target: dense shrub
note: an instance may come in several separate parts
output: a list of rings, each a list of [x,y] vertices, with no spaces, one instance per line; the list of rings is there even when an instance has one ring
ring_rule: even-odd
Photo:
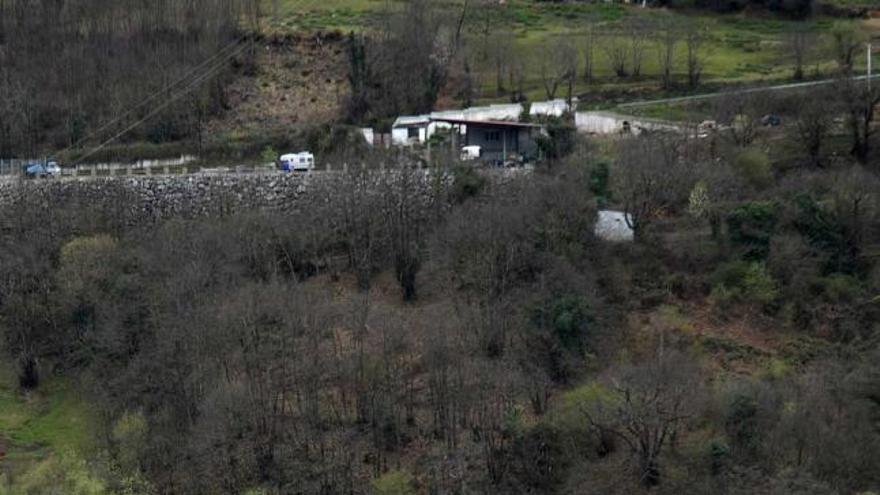
[[[595,196],[599,207],[602,208],[611,200],[610,175],[610,169],[607,162],[597,162],[590,171],[589,182],[590,192]]]
[[[564,118],[554,118],[549,121],[547,125],[547,136],[540,136],[536,139],[537,145],[543,157],[549,160],[553,161],[561,159],[568,155],[574,150],[576,135],[576,129],[572,122]]]
[[[852,233],[847,231],[846,225],[838,216],[812,197],[804,194],[797,197],[795,201],[798,212],[793,224],[797,230],[808,242],[812,246],[824,255],[824,269],[826,273],[835,272],[841,272],[851,274],[858,273],[862,268],[859,252],[859,247]]]
[[[769,252],[770,241],[775,231],[778,219],[776,204],[772,202],[760,201],[747,203],[735,209],[727,218],[730,241],[736,246],[742,249],[744,259],[753,260],[765,260]]]
[[[452,195],[454,201],[461,203],[467,199],[478,195],[482,192],[486,185],[487,179],[472,167],[465,166],[454,167],[452,171],[454,181]]]
[[[391,471],[372,481],[371,486],[375,495],[414,495],[416,492],[413,486],[413,477],[409,474],[403,471],[396,470]]]
[[[509,488],[518,490],[527,489],[528,493],[543,494],[550,494],[555,493],[559,485],[564,481],[571,459],[564,447],[563,433],[553,426],[542,423],[517,436],[514,440],[510,455],[511,476],[510,481],[514,484]]]
[[[767,308],[777,299],[779,292],[777,284],[767,272],[764,265],[756,262],[742,261],[734,261],[720,265],[713,275],[713,287],[711,295],[714,304],[718,306],[725,306],[729,304],[739,304],[754,305]]]
[[[743,151],[737,155],[734,162],[734,166],[737,171],[747,182],[756,187],[760,188],[764,188],[772,184],[773,180],[773,172],[770,160],[766,153],[757,149],[752,148]]]
[[[577,352],[582,351],[589,323],[591,319],[589,309],[582,298],[572,295],[567,295],[553,299],[535,310],[532,317],[533,324],[541,328],[549,329],[564,348],[568,350]]]

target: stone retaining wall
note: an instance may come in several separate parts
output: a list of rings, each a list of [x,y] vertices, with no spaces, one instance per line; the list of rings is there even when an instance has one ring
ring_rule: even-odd
[[[302,200],[308,188],[314,189],[315,183],[323,183],[334,178],[328,175],[258,174],[235,174],[207,175],[151,176],[116,178],[7,180],[0,182],[0,208],[9,207],[15,204],[41,208],[73,208],[83,205],[123,208],[130,217],[141,220],[167,218],[173,216],[189,217],[217,213],[232,213],[258,209],[282,209]]]

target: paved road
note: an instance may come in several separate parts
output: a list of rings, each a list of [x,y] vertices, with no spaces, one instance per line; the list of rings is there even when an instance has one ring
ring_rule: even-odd
[[[645,101],[639,101],[620,104],[616,108],[634,108],[659,104],[676,103],[716,98],[732,94],[746,94],[770,91],[781,91],[806,88],[830,84],[834,83],[838,79],[826,79],[822,80],[787,84],[772,86],[767,86],[741,89],[739,90],[719,92],[688,96],[662,99]],[[868,76],[860,76],[853,79],[856,80],[866,80]],[[880,78],[880,74],[871,76],[872,80]]]

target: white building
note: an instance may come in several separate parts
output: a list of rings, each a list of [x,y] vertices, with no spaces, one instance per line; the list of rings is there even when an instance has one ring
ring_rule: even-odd
[[[647,118],[616,114],[611,112],[593,111],[577,112],[575,116],[575,124],[578,132],[597,135],[628,134],[638,135],[645,131],[662,131],[677,132],[681,130],[679,126],[671,122]]]
[[[529,115],[532,117],[561,117],[569,108],[569,107],[565,99],[561,99],[548,100],[550,101],[536,102],[532,103],[529,110]],[[573,100],[573,106],[576,106],[576,100]]]
[[[392,126],[392,144],[396,146],[407,146],[425,142],[429,136],[428,131],[428,127],[430,123],[430,116],[426,114],[415,116],[401,116],[396,119]]]
[[[494,104],[489,106],[477,107],[472,107],[462,110],[454,110],[438,111],[423,115],[409,116],[399,116],[392,125],[392,144],[396,146],[410,146],[416,144],[423,144],[434,134],[439,130],[452,128],[443,120],[468,121],[476,121],[519,122],[524,107],[520,104]],[[466,135],[466,126],[460,125],[459,127],[461,135]]]

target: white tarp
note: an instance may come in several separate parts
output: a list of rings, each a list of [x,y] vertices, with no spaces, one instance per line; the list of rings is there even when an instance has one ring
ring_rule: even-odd
[[[626,213],[620,211],[606,210],[599,210],[595,228],[595,236],[606,241],[617,242],[626,242],[633,241],[634,235],[632,228],[628,225]]]
[[[361,128],[361,132],[368,146],[372,147],[374,144],[375,136],[373,128]]]
[[[567,102],[563,99],[548,100],[550,101],[535,102],[530,105],[529,116],[561,117],[568,108]]]
[[[583,133],[604,135],[611,134],[616,134],[622,132],[624,127],[624,122],[628,122],[627,118],[622,116],[606,112],[577,112],[575,115],[575,125],[578,131]]]

